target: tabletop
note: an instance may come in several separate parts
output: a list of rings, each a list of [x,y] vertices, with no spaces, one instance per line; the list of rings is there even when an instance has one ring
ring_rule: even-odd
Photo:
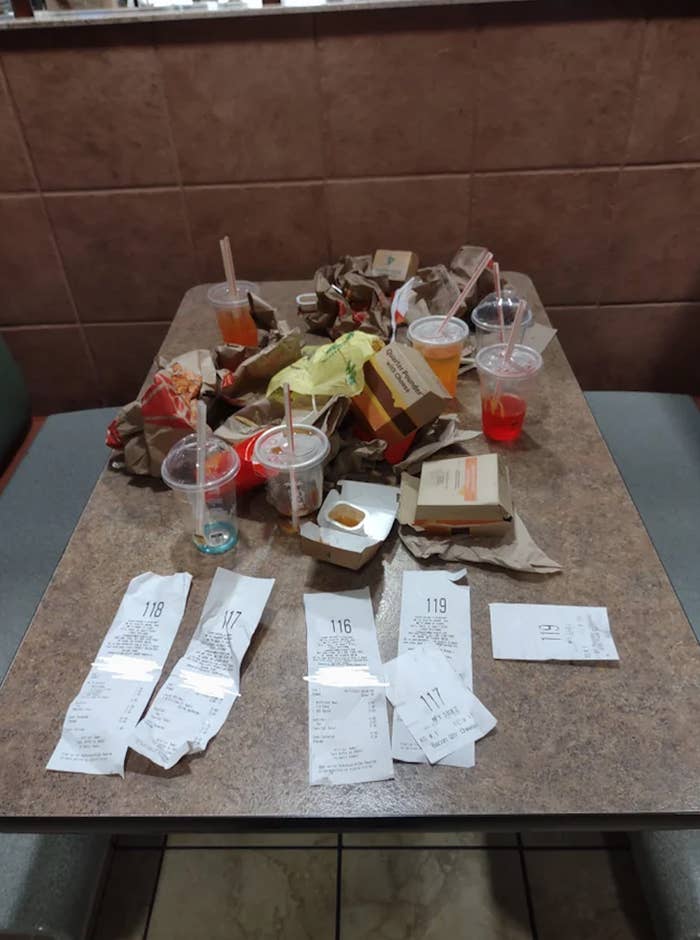
[[[421,567],[393,533],[376,558],[355,573],[301,555],[296,538],[280,532],[262,489],[239,498],[240,543],[234,552],[214,559],[199,554],[186,536],[173,495],[161,483],[105,470],[93,492],[0,692],[0,829],[150,829],[154,830],[400,826],[467,828],[524,828],[545,825],[613,827],[700,826],[700,756],[696,723],[700,708],[700,650],[556,338],[544,352],[544,366],[519,443],[491,446],[481,437],[469,443],[470,453],[497,451],[505,455],[519,512],[539,547],[563,565],[562,573],[542,576],[471,564],[474,691],[499,720],[495,731],[477,744],[477,764],[472,770],[396,763],[394,780],[360,785],[310,787],[308,780],[306,638],[302,593],[370,587],[383,660],[396,656],[402,571]],[[207,751],[164,771],[130,750],[124,778],[48,772],[44,767],[59,737],[65,711],[80,688],[130,579],[141,572],[189,571],[195,577],[187,610],[163,673],[164,678],[186,648],[217,565],[277,581],[243,666],[242,696]],[[606,605],[621,662],[613,667],[493,660],[487,604],[493,602]],[[166,357],[218,343],[217,329],[201,286],[187,292],[160,351]],[[310,287],[307,282],[264,283],[261,293],[284,314],[293,314],[295,295]],[[480,427],[478,383],[471,373],[459,386],[467,427]],[[549,322],[530,279],[511,273],[507,277],[527,295],[538,322]]]

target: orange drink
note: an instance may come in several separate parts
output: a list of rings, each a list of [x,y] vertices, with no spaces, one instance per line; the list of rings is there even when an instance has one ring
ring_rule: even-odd
[[[535,350],[522,344],[513,344],[510,358],[505,360],[506,344],[495,344],[482,347],[476,355],[476,364],[480,382],[482,409],[482,423],[484,434],[492,440],[504,442],[516,440],[521,433],[529,399],[532,393],[536,378],[542,367],[542,356]]]
[[[250,347],[258,347],[257,327],[251,313],[248,297],[248,293],[256,293],[259,289],[255,284],[245,281],[238,281],[235,296],[226,282],[213,285],[209,290],[207,295],[209,302],[215,311],[222,338],[224,343]]]
[[[408,336],[411,343],[421,354],[446,389],[452,396],[456,395],[458,374],[463,347],[469,334],[468,325],[463,321],[452,316],[445,324],[443,316],[429,316],[414,321],[409,325]]]

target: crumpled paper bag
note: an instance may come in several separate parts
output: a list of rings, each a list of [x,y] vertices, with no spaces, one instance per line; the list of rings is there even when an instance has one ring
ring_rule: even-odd
[[[220,377],[219,393],[228,400],[238,399],[244,394],[256,391],[261,392],[272,377],[282,369],[299,359],[302,355],[301,334],[297,328],[238,362],[232,371],[228,370]],[[233,358],[242,347],[230,346],[225,348]]]
[[[562,570],[562,565],[548,557],[534,542],[520,516],[514,512],[512,531],[503,538],[467,536],[456,533],[449,536],[428,536],[407,525],[399,526],[399,536],[411,554],[420,559],[436,557],[444,561],[455,562],[486,563],[513,570],[541,574],[552,574]]]
[[[196,400],[201,396],[214,394],[216,385],[216,368],[210,352],[206,350],[194,350],[183,354],[166,363],[155,375],[151,384],[139,399],[122,408],[107,428],[106,446],[123,451],[124,466],[133,473],[158,477],[163,460],[174,443],[193,431],[196,425]]]
[[[402,461],[394,465],[394,470],[399,472],[410,470],[415,473],[420,470],[423,462],[429,457],[447,448],[460,445],[482,434],[482,430],[468,430],[460,427],[458,416],[450,414],[441,416],[418,432],[415,441],[407,455]]]
[[[321,267],[315,272],[314,285],[318,301],[318,310],[302,314],[306,321],[310,332],[321,333],[335,338],[347,332],[359,329],[389,340],[390,334],[389,297],[391,290],[388,279],[384,276],[376,276],[372,271],[372,255],[346,256],[334,264]]]
[[[262,429],[284,423],[284,407],[281,401],[253,397],[253,400],[229,417],[215,429],[214,434],[233,445],[239,443]],[[332,435],[347,413],[349,406],[349,400],[335,396],[316,409],[292,408],[294,423],[311,424],[323,430],[328,436]]]
[[[269,398],[282,398],[284,383],[288,383],[293,395],[310,398],[339,396],[352,397],[360,393],[364,387],[363,364],[384,346],[382,340],[365,332],[355,331],[345,334],[331,344],[304,348],[304,356],[272,377],[265,394]]]
[[[324,487],[330,489],[343,479],[357,479],[372,482],[394,482],[392,469],[384,461],[384,453],[387,446],[386,442],[378,440],[363,442],[351,435],[338,433],[331,438],[331,451],[324,467]]]

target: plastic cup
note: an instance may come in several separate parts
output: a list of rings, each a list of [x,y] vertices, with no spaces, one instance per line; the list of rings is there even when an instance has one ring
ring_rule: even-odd
[[[208,300],[215,312],[222,337],[225,343],[249,347],[258,347],[257,327],[253,318],[248,299],[248,292],[255,294],[259,293],[259,286],[251,282],[238,280],[236,294],[232,293],[226,282],[215,284],[210,287],[207,293]]]
[[[506,289],[502,290],[502,305],[504,325],[504,336],[501,335],[497,293],[490,293],[476,306],[471,315],[477,350],[489,345],[508,342],[514,317],[521,298],[513,290]],[[533,322],[532,310],[527,306],[521,322],[521,327],[516,338],[516,344],[524,344],[526,332]]]
[[[542,357],[537,351],[524,345],[515,344],[510,361],[505,361],[506,344],[492,344],[477,351],[476,362],[480,383],[482,408],[482,423],[484,434],[493,440],[502,442],[515,440],[521,433],[528,402],[537,376],[542,366]]]
[[[291,484],[293,471],[296,489],[299,516],[309,515],[320,507],[323,497],[323,463],[329,452],[330,446],[326,433],[310,425],[298,424],[293,427],[294,455],[290,452],[286,427],[280,426],[271,428],[261,434],[256,441],[253,454],[255,463],[260,465],[266,480],[268,501],[275,507],[281,516],[292,517],[292,495]]]
[[[445,388],[452,396],[456,395],[458,374],[462,351],[469,334],[469,326],[463,320],[453,317],[439,330],[444,321],[444,316],[429,316],[413,321],[408,327],[408,336],[411,343],[423,356]]]
[[[214,436],[209,436],[206,441],[205,482],[203,487],[197,486],[197,443],[196,434],[190,434],[172,446],[162,465],[161,472],[163,480],[178,496],[186,514],[193,541],[198,550],[207,554],[220,554],[234,547],[238,540],[238,530],[236,508],[236,479],[240,466],[240,460],[236,452],[225,442]],[[201,503],[203,489],[203,522],[202,531],[198,531],[198,517],[197,508]]]

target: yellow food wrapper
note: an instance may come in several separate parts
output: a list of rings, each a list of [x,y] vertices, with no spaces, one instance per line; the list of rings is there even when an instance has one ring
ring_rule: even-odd
[[[303,357],[273,376],[267,388],[266,396],[271,399],[281,399],[283,392],[283,386],[288,383],[293,394],[312,397],[331,396],[353,397],[361,392],[364,386],[363,364],[383,347],[384,343],[379,337],[360,331],[354,331],[342,335],[332,343],[320,346],[305,347]]]

